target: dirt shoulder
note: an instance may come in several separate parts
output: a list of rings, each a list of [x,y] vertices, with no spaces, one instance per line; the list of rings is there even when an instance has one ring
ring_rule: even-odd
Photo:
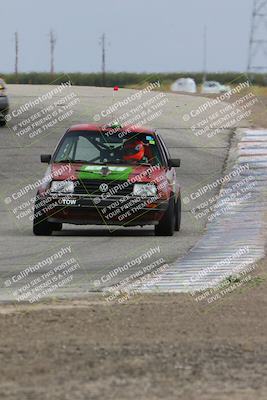
[[[227,399],[235,400],[265,399],[267,395],[267,342],[266,337],[267,283],[265,279],[257,279],[246,287],[235,291],[223,301],[207,307],[200,307],[189,294],[135,296],[128,303],[109,305],[101,296],[92,296],[85,300],[65,301],[29,306],[16,306],[6,305],[0,307],[0,398],[9,400],[80,399]]]

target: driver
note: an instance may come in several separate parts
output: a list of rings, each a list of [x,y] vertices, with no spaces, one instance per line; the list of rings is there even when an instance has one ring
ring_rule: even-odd
[[[124,143],[123,150],[123,159],[124,161],[128,161],[137,162],[142,160],[144,156],[145,152],[145,150],[143,142],[139,140],[136,140],[132,141],[127,141]]]

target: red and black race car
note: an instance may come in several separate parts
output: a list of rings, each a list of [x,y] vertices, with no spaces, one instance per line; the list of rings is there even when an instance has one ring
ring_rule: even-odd
[[[134,226],[155,225],[155,235],[172,236],[175,230],[180,231],[181,211],[180,187],[177,182],[175,168],[180,166],[180,159],[171,159],[167,148],[159,134],[154,131],[139,127],[112,125],[113,126],[80,124],[69,128],[60,141],[53,155],[41,155],[41,161],[50,164],[36,196],[33,225],[33,231],[35,235],[49,235],[54,231],[62,230],[62,223],[85,225],[105,225]]]

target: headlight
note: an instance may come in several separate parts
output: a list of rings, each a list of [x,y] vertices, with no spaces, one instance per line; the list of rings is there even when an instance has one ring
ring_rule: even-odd
[[[72,181],[52,181],[52,183],[50,189],[51,192],[64,193],[73,193],[74,191],[74,182]]]
[[[133,191],[133,195],[142,197],[143,195],[144,197],[155,196],[157,193],[157,189],[155,185],[153,184],[141,184],[137,183],[139,184],[134,184]]]

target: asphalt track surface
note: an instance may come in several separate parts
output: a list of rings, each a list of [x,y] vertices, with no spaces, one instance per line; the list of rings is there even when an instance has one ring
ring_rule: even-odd
[[[161,257],[169,264],[185,255],[201,236],[205,228],[206,218],[196,220],[187,206],[183,204],[181,232],[176,232],[173,237],[154,237],[153,227],[119,228],[110,232],[109,227],[64,225],[64,231],[55,233],[50,237],[35,237],[32,233],[32,224],[29,217],[17,218],[13,202],[9,203],[7,199],[26,185],[43,177],[46,166],[39,161],[41,153],[52,153],[58,141],[66,129],[73,124],[93,122],[94,116],[115,102],[136,92],[132,90],[121,90],[114,95],[113,89],[86,87],[71,87],[80,100],[73,108],[72,114],[42,134],[37,135],[34,139],[26,139],[26,135],[18,137],[13,129],[15,123],[24,120],[43,108],[45,104],[37,105],[34,110],[27,111],[15,121],[11,121],[8,127],[0,129],[1,170],[0,237],[1,256],[0,269],[1,301],[14,300],[12,289],[5,282],[29,266],[37,263],[62,248],[69,246],[78,261],[80,268],[75,271],[73,281],[52,295],[78,296],[97,289],[95,282],[103,282],[101,278],[110,272],[145,253],[150,249],[160,247],[158,253],[151,257],[148,262]],[[181,168],[177,169],[178,178],[183,190],[189,191],[203,181],[212,181],[222,175],[230,143],[231,132],[227,129],[209,139],[203,136],[196,136],[191,129],[192,121],[184,122],[183,115],[205,103],[207,99],[196,96],[177,94],[166,94],[168,100],[164,107],[161,115],[153,120],[149,125],[161,133],[169,147],[172,156],[181,158]],[[51,86],[9,85],[11,110],[16,110],[22,105],[51,90]],[[140,265],[136,264],[131,269],[112,278],[106,285],[111,285],[140,269]],[[44,266],[40,272],[48,271],[51,266]],[[22,203],[31,194],[27,194],[21,199]],[[154,92],[147,95],[147,99],[155,95]],[[100,122],[107,122],[104,117]],[[124,105],[123,112],[128,108]],[[38,276],[40,271],[33,275]],[[201,118],[206,114],[202,113]]]

